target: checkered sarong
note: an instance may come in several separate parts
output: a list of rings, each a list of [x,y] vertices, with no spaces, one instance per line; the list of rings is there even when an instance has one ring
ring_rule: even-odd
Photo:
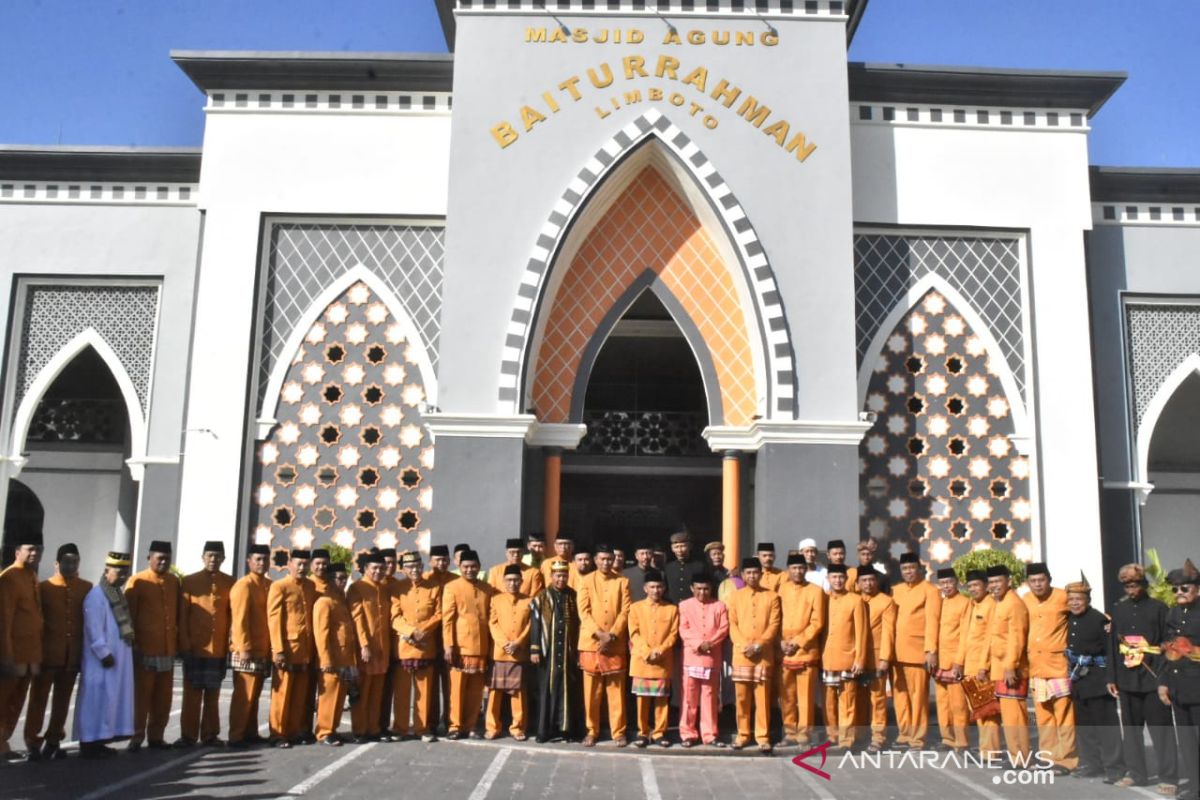
[[[269,658],[259,659],[251,658],[247,659],[243,659],[236,655],[231,655],[230,660],[230,666],[233,671],[250,674],[261,675],[269,675],[273,664]]]
[[[225,678],[226,672],[226,658],[213,658],[185,656],[183,660],[183,670],[185,679],[193,688],[205,690],[219,689]]]
[[[523,665],[515,662],[508,662],[498,661],[493,664],[491,676],[488,686],[491,690],[506,693],[511,695],[520,692],[523,687]]]
[[[731,680],[736,683],[764,683],[768,678],[766,664],[761,664],[741,666],[736,665],[732,666]]]
[[[148,671],[161,673],[174,671],[174,656],[148,656],[143,654],[139,656],[139,662],[142,669]]]
[[[632,692],[635,696],[656,697],[670,697],[670,679],[642,678],[632,678]]]

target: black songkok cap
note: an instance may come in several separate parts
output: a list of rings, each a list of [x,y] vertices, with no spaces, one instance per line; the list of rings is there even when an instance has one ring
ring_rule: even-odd
[[[363,565],[378,564],[384,564],[384,557],[381,551],[373,551],[366,554],[365,555],[362,561]]]
[[[443,544],[444,545],[434,545],[430,547],[429,554],[430,557],[444,557],[449,558],[450,554],[448,546]]]
[[[57,561],[61,561],[65,555],[74,555],[78,557],[80,555],[77,546],[73,543],[67,543],[60,546],[57,551],[56,558]]]
[[[206,553],[211,552],[223,555],[225,554],[225,550],[223,541],[217,540],[210,540],[205,542],[202,552]]]
[[[1000,564],[987,567],[986,572],[986,577],[988,578],[1002,576],[1006,577],[1010,576],[1010,572],[1007,566]]]
[[[467,549],[461,552],[460,560],[460,564],[464,562],[471,561],[476,563],[480,562],[479,556],[477,552],[471,549]]]
[[[329,567],[329,571],[334,574],[346,573],[346,565],[342,562],[331,562]]]
[[[904,564],[908,563],[919,564],[920,562],[919,556],[915,553],[911,552],[904,552],[899,559],[899,563]]]
[[[664,576],[662,572],[656,569],[651,568],[644,572],[643,580],[643,584],[650,583],[664,583]]]
[[[290,553],[290,559],[300,559],[307,560],[311,558],[311,552],[306,549],[293,549]]]
[[[798,551],[789,551],[787,558],[787,566],[798,565],[807,565],[807,562],[802,553]]]
[[[845,550],[845,546],[844,541],[840,539],[832,539],[827,544],[827,550],[837,549],[839,548]]]
[[[379,555],[385,559],[389,558],[396,559],[397,557],[397,550],[393,547],[391,548],[384,548],[379,550]]]
[[[957,578],[956,571],[952,568],[941,568],[937,570],[936,575],[937,579],[953,578]]]
[[[505,549],[523,549],[522,539],[518,538],[507,538],[505,544]]]
[[[847,567],[843,564],[835,564],[827,566],[826,570],[826,574],[847,574]]]
[[[610,545],[606,544],[596,544],[593,554],[606,554],[613,555],[613,549]]]
[[[983,570],[969,570],[966,575],[966,582],[969,583],[975,581],[982,581],[986,582],[987,576],[986,572]]]
[[[715,583],[714,576],[704,565],[696,564],[689,569],[689,583],[705,583],[711,585]]]
[[[247,556],[256,555],[270,555],[270,549],[268,545],[262,544],[251,544],[247,551]]]
[[[1026,577],[1037,575],[1045,575],[1049,576],[1049,572],[1047,566],[1044,562],[1031,562],[1026,567]]]
[[[756,548],[756,552],[775,552],[775,546],[773,542],[759,542]]]
[[[321,558],[328,560],[331,558],[329,551],[325,548],[318,548],[311,551],[311,558],[315,560]]]
[[[149,553],[157,553],[170,555],[172,552],[172,546],[170,542],[159,540],[153,540],[149,547]]]
[[[545,536],[543,532],[538,531],[527,533],[526,538],[527,542],[545,542]]]
[[[741,569],[753,569],[762,570],[762,563],[756,557],[745,557],[741,563]]]
[[[518,577],[522,577],[522,569],[520,565],[516,564],[510,564],[505,567],[503,574],[506,578],[511,575],[514,575]]]
[[[453,551],[455,555],[465,552],[471,549],[470,545],[466,543],[460,543],[455,545]]]

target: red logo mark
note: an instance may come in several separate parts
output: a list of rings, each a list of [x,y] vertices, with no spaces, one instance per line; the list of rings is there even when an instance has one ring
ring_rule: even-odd
[[[807,770],[828,781],[831,781],[831,775],[819,768],[806,763],[805,759],[819,753],[820,757],[820,767],[824,767],[827,757],[827,751],[833,742],[827,741],[820,745],[796,756],[792,759],[792,763]]]

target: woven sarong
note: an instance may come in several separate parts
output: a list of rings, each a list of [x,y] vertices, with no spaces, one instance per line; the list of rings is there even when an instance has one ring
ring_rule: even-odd
[[[581,670],[590,674],[606,676],[623,673],[625,669],[625,658],[623,654],[603,654],[593,651],[579,652],[579,665]]]
[[[139,659],[140,666],[143,670],[160,673],[173,671],[174,665],[174,657],[170,656],[153,656],[141,655]]]
[[[687,677],[702,681],[708,681],[711,679],[712,669],[708,667],[696,666],[686,666],[683,671]]]
[[[519,663],[497,661],[493,665],[491,677],[488,686],[491,690],[513,695],[521,691],[523,687],[523,665]]]
[[[436,663],[435,659],[399,659],[395,664],[395,666],[406,672],[417,672]]]
[[[487,661],[486,657],[481,656],[459,655],[455,660],[451,667],[460,672],[467,674],[477,674],[485,672],[487,668]]]
[[[736,665],[732,666],[731,680],[736,683],[761,683],[766,681],[768,676],[766,664],[761,664],[741,666]]]
[[[1036,702],[1042,703],[1055,698],[1068,697],[1071,693],[1071,682],[1069,678],[1055,678],[1049,679],[1034,677],[1030,679],[1030,689]]]
[[[183,660],[183,671],[185,680],[194,688],[205,690],[219,689],[225,678],[227,666],[225,658],[213,658],[189,656],[185,656]]]
[[[632,692],[635,696],[656,697],[669,697],[671,693],[669,679],[647,678],[632,678]]]
[[[230,666],[233,671],[250,674],[263,675],[270,675],[272,664],[271,660],[266,658],[260,659],[251,658],[247,659],[243,659],[236,655],[232,655],[230,659]]]

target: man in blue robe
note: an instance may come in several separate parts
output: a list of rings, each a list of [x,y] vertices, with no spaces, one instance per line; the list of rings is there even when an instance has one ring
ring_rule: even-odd
[[[110,742],[130,738],[133,733],[134,692],[132,647],[134,632],[131,616],[122,588],[130,573],[131,557],[125,553],[110,552],[106,558],[105,571],[99,582],[87,595],[84,602],[84,632],[80,683],[74,723],[75,738],[80,742],[81,755],[86,758],[113,757],[118,752],[106,745]]]

